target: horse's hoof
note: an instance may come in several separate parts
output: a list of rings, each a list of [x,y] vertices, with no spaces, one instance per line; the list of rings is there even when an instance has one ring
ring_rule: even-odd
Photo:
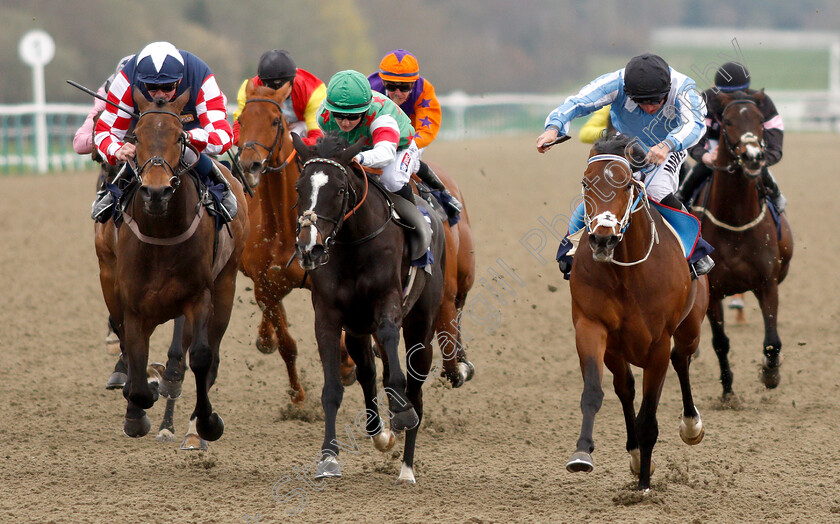
[[[182,381],[171,381],[164,378],[160,381],[159,388],[159,392],[160,396],[173,400],[180,398],[182,391]]]
[[[224,431],[224,423],[221,417],[216,413],[214,412],[206,419],[197,418],[196,423],[196,428],[199,435],[202,438],[208,441],[216,441],[221,437]]]
[[[353,385],[356,381],[356,367],[357,366],[353,365],[349,372],[341,376],[341,380],[342,384],[346,387]]]
[[[293,389],[289,388],[288,393],[289,397],[292,404],[297,407],[302,407],[305,400],[305,392],[301,386],[298,390]]]
[[[449,371],[445,370],[441,372],[441,376],[446,378],[450,383],[451,387],[454,389],[461,387],[464,383],[464,377],[460,371],[460,365],[454,369]]]
[[[772,366],[768,365],[767,357],[765,357],[760,374],[760,379],[767,389],[774,389],[780,384],[780,365]]]
[[[473,364],[468,360],[460,361],[458,366],[459,372],[464,382],[470,381],[474,377],[475,373],[475,368]]]
[[[119,339],[115,333],[109,331],[109,333],[105,340],[105,346],[106,354],[112,356],[116,356],[121,354],[121,350],[120,343]]]
[[[378,434],[371,437],[374,446],[377,450],[381,452],[385,452],[389,451],[393,448],[395,441],[395,437],[393,432],[386,429],[382,429]]]
[[[413,407],[409,409],[395,414],[391,421],[391,427],[396,431],[401,431],[405,429],[412,430],[419,424],[419,418],[414,408]]]
[[[276,351],[279,348],[275,345],[267,345],[261,342],[259,338],[257,338],[255,344],[257,348],[261,353],[266,354],[270,354]]]
[[[397,485],[414,485],[416,482],[413,471],[413,468],[408,466],[403,462],[399,476],[396,482]]]
[[[702,421],[698,412],[697,416],[693,417],[681,417],[679,432],[681,438],[687,445],[695,445],[700,443],[704,437],[705,431]]]
[[[127,374],[119,372],[113,372],[110,377],[106,384],[106,390],[122,389],[127,381]]]
[[[164,428],[164,429],[159,430],[159,432],[155,438],[157,442],[165,443],[168,442],[175,442],[175,436],[173,432],[168,429]]]
[[[148,434],[151,428],[151,424],[148,416],[144,414],[142,418],[136,419],[125,417],[123,430],[125,435],[132,438],[137,438],[142,437]]]
[[[629,451],[630,457],[630,466],[631,472],[634,476],[638,477],[640,475],[641,465],[640,450],[637,448]],[[655,461],[651,458],[650,471],[651,476],[655,472]]]
[[[153,362],[147,366],[153,370],[157,373],[157,377],[160,381],[165,371],[165,365],[161,363],[157,362]],[[147,375],[152,372],[149,370],[147,370]]]
[[[330,478],[340,478],[342,475],[340,469],[340,464],[336,458],[332,455],[328,455],[316,465],[316,472],[315,479]]]
[[[595,468],[590,454],[585,452],[575,452],[567,463],[566,466],[567,471],[572,472],[584,472],[589,473]]]
[[[206,451],[208,448],[208,442],[200,437],[196,434],[187,434],[184,438],[180,447],[181,450],[186,450],[190,451],[194,450],[201,451]]]

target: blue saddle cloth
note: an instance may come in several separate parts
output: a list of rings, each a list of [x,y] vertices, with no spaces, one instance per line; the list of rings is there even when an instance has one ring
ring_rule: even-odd
[[[650,200],[662,216],[673,228],[677,233],[683,246],[686,258],[691,259],[696,249],[701,246],[701,243],[709,245],[700,239],[700,223],[698,219],[692,215]],[[703,253],[703,256],[710,253],[711,251]],[[705,245],[701,248],[705,251]]]
[[[765,201],[767,205],[776,226],[777,234],[777,241],[781,241],[782,231],[780,217],[779,213],[775,206],[769,197],[765,197]]]

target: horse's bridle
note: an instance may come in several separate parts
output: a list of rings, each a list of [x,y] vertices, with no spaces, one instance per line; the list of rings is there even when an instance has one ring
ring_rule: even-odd
[[[365,192],[359,200],[353,186],[350,182],[350,175],[343,165],[331,159],[320,157],[308,159],[301,167],[301,178],[306,167],[315,163],[326,163],[339,169],[347,181],[347,190],[343,194],[341,208],[337,219],[319,216],[312,210],[306,210],[298,218],[296,226],[296,237],[304,226],[315,227],[323,239],[325,264],[329,257],[329,250],[332,244],[337,243],[344,245],[358,245],[373,239],[382,232],[393,217],[393,202],[386,196],[389,209],[386,219],[381,226],[371,233],[361,238],[350,241],[337,241],[336,237],[340,231],[345,221],[357,211],[367,198],[369,183],[366,173],[362,175],[365,179]],[[329,235],[325,235],[318,225],[319,221],[331,223],[334,227]],[[350,196],[352,192],[353,202],[352,209],[347,210],[350,205]]]
[[[280,112],[281,116],[277,131],[272,144],[270,147],[257,141],[246,141],[237,153],[235,159],[237,163],[243,150],[252,149],[257,153],[256,145],[268,151],[267,155],[261,163],[261,169],[260,174],[275,173],[281,171],[287,167],[289,160],[288,158],[277,167],[272,167],[268,164],[269,160],[279,153],[282,148],[282,139],[285,132],[284,120],[282,117],[282,108],[281,104],[272,99],[266,98],[254,98],[246,100],[245,105],[252,102],[261,102],[270,103],[276,106]]]
[[[600,227],[608,227],[620,242],[631,221],[632,214],[639,210],[638,204],[641,203],[641,208],[645,210],[651,225],[651,241],[647,253],[642,259],[632,262],[624,262],[611,260],[612,263],[623,266],[631,266],[644,262],[650,255],[654,243],[658,241],[656,227],[650,212],[650,205],[648,201],[644,182],[634,179],[632,175],[633,171],[629,161],[624,156],[609,154],[598,154],[589,158],[587,165],[600,161],[618,162],[627,168],[630,177],[631,191],[627,206],[621,219],[608,210],[590,218],[584,204],[584,222],[587,232],[591,232]]]
[[[743,168],[743,159],[736,149],[741,145],[745,138],[754,138],[756,143],[758,144],[763,152],[765,148],[765,143],[763,139],[759,140],[757,136],[750,132],[744,134],[733,144],[726,132],[726,129],[723,123],[723,115],[731,106],[742,104],[750,104],[758,108],[758,104],[753,99],[738,99],[730,102],[726,105],[721,113],[721,118],[719,122],[720,128],[720,135],[722,140],[726,145],[730,153],[735,160],[727,165],[724,170],[730,173],[734,172],[737,168]]]
[[[181,149],[177,170],[165,159],[158,155],[152,156],[137,168],[136,163],[134,171],[136,177],[141,183],[143,173],[149,168],[157,166],[163,166],[167,168],[172,175],[169,181],[173,188],[177,189],[180,185],[181,181],[181,175],[186,171],[192,168],[195,164],[189,165],[185,162],[184,157],[185,150],[188,148],[195,152],[197,159],[200,155],[194,146],[190,144],[187,138],[186,131],[179,138]],[[180,121],[180,116],[173,112],[162,110],[149,110],[139,114],[138,121],[144,116],[150,114],[164,114],[172,116]]]

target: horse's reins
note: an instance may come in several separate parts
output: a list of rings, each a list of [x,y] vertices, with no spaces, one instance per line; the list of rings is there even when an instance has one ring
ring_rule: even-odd
[[[238,162],[242,151],[248,149],[252,149],[256,152],[256,146],[260,146],[268,151],[266,158],[261,163],[261,174],[274,173],[284,170],[294,158],[296,151],[293,149],[290,155],[277,167],[272,167],[267,162],[276,155],[279,155],[282,144],[282,138],[285,133],[285,128],[282,117],[281,117],[277,132],[271,147],[267,146],[257,141],[248,141],[244,143],[242,148],[237,152],[236,161]],[[276,106],[282,115],[282,105],[272,99],[266,98],[253,98],[246,101],[245,105],[252,102],[263,102],[270,103]]]
[[[135,176],[142,184],[142,176],[146,169],[157,166],[165,166],[172,175],[170,182],[176,190],[180,185],[183,172],[194,167],[197,161],[193,165],[189,165],[184,162],[184,153],[187,147],[191,149],[196,153],[197,159],[200,154],[187,140],[184,133],[179,139],[181,146],[181,154],[179,159],[177,172],[167,160],[158,155],[152,156],[137,168],[135,163]],[[189,239],[196,231],[203,216],[203,207],[199,201],[196,214],[189,227],[182,233],[173,237],[163,238],[149,236],[142,233],[133,218],[123,210],[125,222],[140,241],[151,245],[168,246],[176,245]],[[180,121],[180,116],[172,112],[163,110],[148,110],[139,115],[138,120],[148,114],[164,114],[172,116]]]
[[[610,258],[610,262],[620,266],[631,266],[639,264],[647,260],[651,254],[654,243],[658,243],[658,235],[653,218],[650,213],[650,205],[647,199],[645,183],[632,178],[632,168],[628,160],[624,156],[609,154],[598,154],[589,158],[587,165],[600,161],[619,162],[628,169],[631,180],[631,195],[621,221],[610,211],[603,212],[590,219],[588,215],[584,204],[584,221],[586,229],[590,232],[600,227],[609,227],[615,236],[621,241],[626,230],[629,226],[632,214],[640,210],[637,206],[640,202],[651,224],[651,239],[647,252],[642,259],[632,262],[622,262]],[[632,192],[636,193],[635,200]]]

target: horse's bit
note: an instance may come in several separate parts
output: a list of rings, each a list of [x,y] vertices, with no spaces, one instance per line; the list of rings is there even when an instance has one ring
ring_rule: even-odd
[[[285,132],[282,116],[282,105],[272,99],[266,98],[253,98],[246,101],[245,105],[252,102],[263,102],[270,103],[276,106],[281,114],[280,122],[272,144],[270,147],[263,144],[257,141],[249,141],[244,143],[237,153],[235,161],[238,162],[242,151],[248,149],[252,149],[257,152],[256,145],[268,151],[267,157],[261,161],[261,174],[274,173],[281,171],[287,167],[289,160],[285,160],[279,167],[271,167],[268,162],[275,154],[279,154],[282,144],[282,138]]]

